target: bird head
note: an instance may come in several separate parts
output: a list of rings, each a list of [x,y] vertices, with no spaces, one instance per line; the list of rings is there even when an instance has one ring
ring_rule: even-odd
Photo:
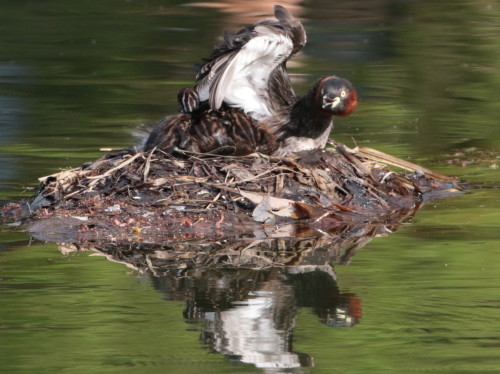
[[[326,114],[341,116],[346,116],[352,113],[355,109],[357,105],[357,94],[352,84],[348,80],[335,76],[329,76],[320,80],[317,87],[317,96],[316,101],[319,105],[322,112]]]

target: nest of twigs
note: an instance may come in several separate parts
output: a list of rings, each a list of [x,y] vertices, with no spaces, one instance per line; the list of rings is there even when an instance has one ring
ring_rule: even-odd
[[[449,191],[454,183],[452,179],[372,150],[351,150],[339,143],[334,148],[301,153],[294,157],[275,159],[259,155],[236,157],[202,154],[178,153],[171,155],[155,149],[148,152],[129,150],[112,153],[79,168],[60,172],[40,179],[41,185],[37,194],[25,204],[11,204],[3,210],[10,220],[23,220],[28,223],[32,231],[80,240],[143,240],[155,242],[165,239],[220,237],[230,235],[250,233],[261,227],[271,228],[290,223],[311,226],[320,231],[338,225],[366,223],[396,223],[416,209],[428,192]],[[387,164],[403,167],[407,172],[395,172],[388,169]]]

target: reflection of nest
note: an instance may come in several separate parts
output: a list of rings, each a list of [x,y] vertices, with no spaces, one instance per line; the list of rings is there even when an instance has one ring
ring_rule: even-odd
[[[359,249],[376,236],[381,236],[393,231],[395,227],[389,229],[384,226],[359,225],[337,227],[328,234],[319,236],[311,231],[300,233],[299,237],[277,238],[270,233],[268,238],[257,239],[225,238],[221,240],[181,240],[164,244],[158,244],[139,242],[132,243],[118,242],[107,242],[87,243],[82,246],[63,244],[60,249],[65,253],[77,250],[93,250],[105,256],[112,261],[122,263],[143,273],[149,273],[159,276],[176,275],[191,276],[202,269],[240,268],[255,269],[262,269],[270,267],[289,267],[302,272],[328,265],[332,262],[344,264],[350,261]]]
[[[39,193],[23,206],[13,204],[3,210],[15,218],[24,218],[31,222],[31,231],[48,240],[80,242],[87,240],[126,241],[132,238],[136,241],[159,243],[167,239],[214,239],[254,232],[264,222],[276,232],[281,225],[300,222],[319,232],[328,231],[339,225],[366,223],[397,223],[418,206],[424,192],[449,188],[449,180],[438,182],[434,173],[418,172],[406,176],[391,171],[363,155],[355,153],[338,144],[335,152],[320,150],[304,153],[294,158],[272,159],[257,157],[233,157],[209,155],[184,155],[173,157],[156,150],[145,153],[126,151],[109,155],[76,169],[64,171],[41,179],[42,183]],[[294,237],[301,229],[293,225],[280,234]]]

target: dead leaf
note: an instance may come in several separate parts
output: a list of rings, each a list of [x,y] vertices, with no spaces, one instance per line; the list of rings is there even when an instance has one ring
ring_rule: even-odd
[[[294,219],[299,219],[300,217],[297,213],[297,212],[294,205],[292,205],[285,208],[281,209],[277,211],[272,211],[273,214],[277,216],[286,217]]]
[[[343,205],[338,204],[334,204],[334,207],[343,212],[351,213],[355,213],[355,211]]]
[[[300,219],[308,218],[312,219],[316,219],[324,215],[329,212],[327,209],[321,208],[320,207],[309,204],[298,202],[296,202],[295,205],[296,210],[298,215]]]
[[[244,197],[252,202],[252,203],[257,204],[261,203],[263,199],[267,197],[269,201],[270,210],[277,211],[288,207],[294,204],[295,201],[287,199],[274,197],[269,195],[259,194],[241,190],[238,192]]]
[[[257,205],[254,210],[252,214],[253,219],[257,222],[262,223],[274,223],[276,219],[274,215],[271,212],[272,209],[270,201],[270,196],[265,195]]]

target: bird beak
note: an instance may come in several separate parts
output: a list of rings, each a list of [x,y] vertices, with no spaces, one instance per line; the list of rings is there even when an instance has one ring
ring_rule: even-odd
[[[333,109],[339,104],[341,100],[340,97],[336,97],[332,99],[325,96],[323,98],[323,103],[322,108],[325,109]]]

